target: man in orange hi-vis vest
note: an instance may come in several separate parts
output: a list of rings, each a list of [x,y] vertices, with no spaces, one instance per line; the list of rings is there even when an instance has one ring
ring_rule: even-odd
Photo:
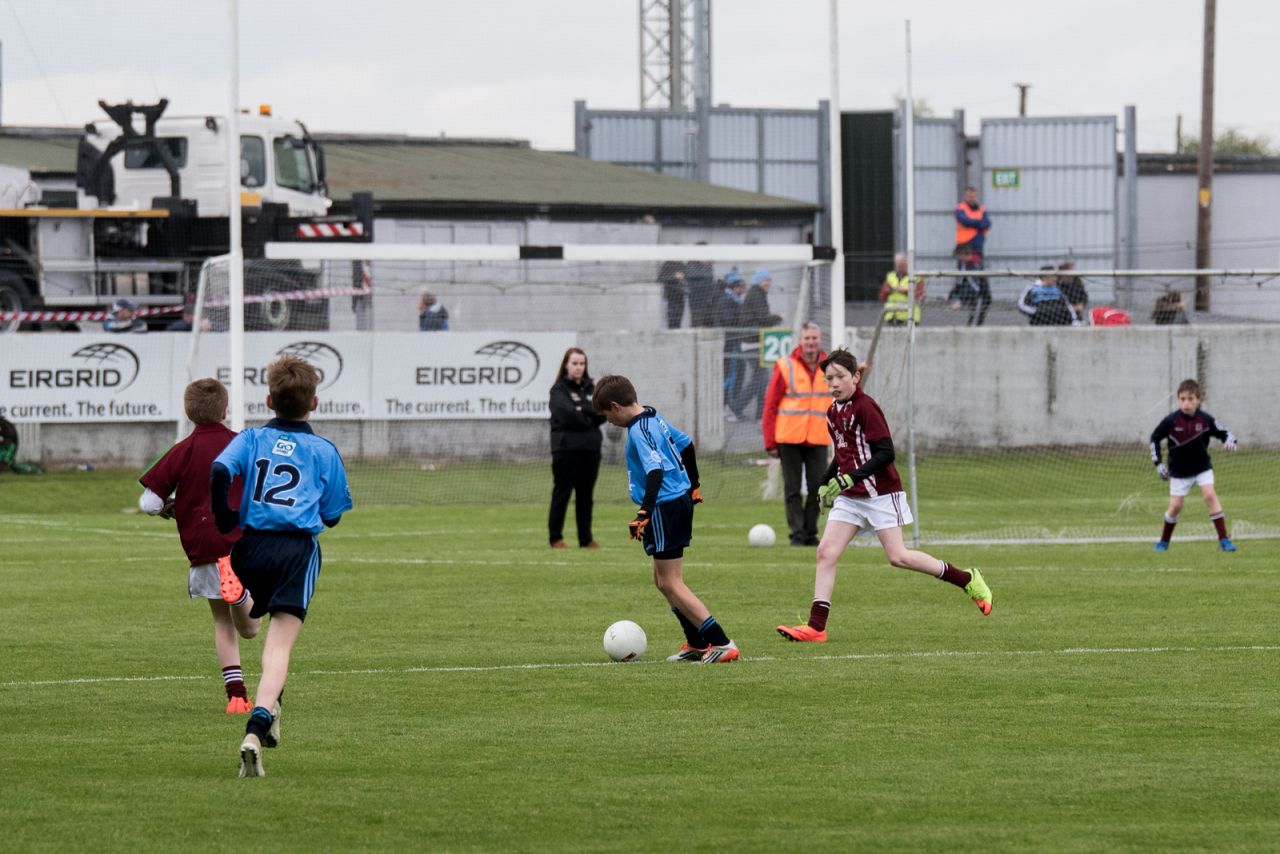
[[[827,355],[821,350],[822,334],[818,324],[806,323],[801,329],[800,344],[788,356],[776,362],[765,396],[762,417],[762,431],[767,454],[781,460],[784,484],[786,517],[792,546],[814,546],[818,544],[819,490],[827,466],[830,439],[825,415],[832,399],[826,380],[817,363]],[[807,495],[801,498],[801,474],[805,479]]]

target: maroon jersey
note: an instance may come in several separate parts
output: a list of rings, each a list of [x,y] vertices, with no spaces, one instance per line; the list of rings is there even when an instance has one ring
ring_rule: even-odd
[[[872,456],[871,444],[879,440],[892,438],[885,418],[878,404],[858,387],[848,402],[833,402],[827,412],[827,424],[835,449],[835,457],[839,473],[850,474],[863,466]],[[841,493],[847,497],[864,499],[903,491],[895,465],[891,463],[885,468]]]
[[[226,535],[219,533],[214,522],[210,495],[211,465],[218,455],[237,434],[221,424],[196,425],[192,434],[176,444],[157,461],[138,481],[163,499],[176,490],[174,512],[182,545],[192,566],[211,563],[229,554],[232,546],[242,534],[238,527]],[[233,509],[239,506],[243,483],[237,478],[230,487],[229,502]]]

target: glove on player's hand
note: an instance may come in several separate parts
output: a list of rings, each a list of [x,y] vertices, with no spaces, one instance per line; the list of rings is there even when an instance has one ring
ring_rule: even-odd
[[[641,509],[637,514],[635,519],[628,523],[629,533],[630,538],[634,540],[643,540],[644,532],[648,525],[650,520],[650,515],[648,511]]]

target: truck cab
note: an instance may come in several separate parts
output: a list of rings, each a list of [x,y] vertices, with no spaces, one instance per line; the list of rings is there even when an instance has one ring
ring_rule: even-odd
[[[175,195],[194,202],[197,217],[225,217],[229,214],[224,116],[157,116],[152,130],[163,154],[154,146],[129,145],[99,167],[93,155],[101,158],[121,135],[122,126],[115,120],[106,119],[86,124],[80,159],[83,176],[80,208],[146,209],[152,206],[153,199]],[[325,216],[331,204],[325,193],[323,154],[302,123],[273,116],[265,106],[256,113],[243,111],[239,118],[242,204],[251,208],[267,203],[286,205],[289,217]],[[181,190],[174,194],[164,154],[176,169]],[[103,180],[102,171],[110,170],[110,179]]]

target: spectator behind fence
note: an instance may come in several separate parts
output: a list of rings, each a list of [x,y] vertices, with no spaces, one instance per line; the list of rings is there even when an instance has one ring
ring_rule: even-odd
[[[126,298],[119,298],[111,306],[111,316],[104,320],[103,326],[104,332],[117,333],[145,333],[147,329],[146,323],[137,316],[137,306],[133,301]]]
[[[956,222],[955,235],[955,243],[957,247],[967,245],[975,256],[979,266],[973,269],[982,269],[982,260],[985,255],[985,237],[991,226],[991,221],[984,206],[978,200],[976,187],[968,186],[965,190],[963,199],[956,205],[954,216]]]
[[[449,327],[449,315],[447,310],[437,299],[433,292],[425,290],[421,293],[418,305],[419,317],[419,331],[447,331]]]
[[[1059,266],[1058,285],[1065,299],[1071,306],[1077,318],[1083,319],[1089,302],[1087,291],[1082,281],[1078,276],[1070,275],[1070,271],[1074,270],[1075,266],[1074,262],[1068,259],[1063,261]]]
[[[991,301],[991,293],[988,278],[962,275],[956,281],[947,298],[952,310],[959,310],[967,307],[971,311],[966,325],[973,326],[980,326],[984,324]],[[969,244],[957,245],[954,251],[958,268],[962,271],[978,271],[983,269],[982,255],[975,253]]]
[[[757,419],[764,401],[765,393],[773,368],[760,366],[760,329],[776,326],[782,322],[781,316],[771,313],[767,295],[773,283],[771,274],[766,269],[757,269],[753,276],[753,282],[744,299],[741,324],[744,328],[742,350],[744,356],[740,367],[744,372],[739,399],[739,411],[744,419]]]
[[[658,278],[663,287],[663,294],[666,305],[666,314],[667,328],[674,329],[681,327],[686,298],[685,266],[682,262],[668,261],[663,263],[659,271]]]
[[[743,380],[743,362],[742,345],[744,338],[741,329],[743,325],[743,309],[746,293],[746,283],[736,265],[724,278],[722,292],[716,304],[714,315],[714,325],[724,330],[723,357],[724,399],[730,420],[736,420],[741,417],[739,398]]]
[[[1186,313],[1181,291],[1171,291],[1157,298],[1152,316],[1154,323],[1161,325],[1185,325],[1189,323]]]
[[[690,325],[694,327],[709,327],[713,325],[718,292],[712,264],[707,261],[690,261],[685,268],[685,285],[690,314]],[[706,241],[699,241],[697,245],[706,245]]]
[[[1058,285],[1053,265],[1041,266],[1042,276],[1033,281],[1023,292],[1017,304],[1018,310],[1027,315],[1031,325],[1072,325],[1078,322],[1071,305],[1067,301]]]
[[[908,306],[910,302],[908,266],[908,258],[906,252],[897,252],[894,257],[894,269],[887,273],[881,285],[878,298],[884,305],[883,311],[885,325],[894,326],[906,326],[908,319]],[[922,278],[916,277],[915,284],[914,322],[919,326],[921,318],[921,305],[925,297],[925,285]]]

